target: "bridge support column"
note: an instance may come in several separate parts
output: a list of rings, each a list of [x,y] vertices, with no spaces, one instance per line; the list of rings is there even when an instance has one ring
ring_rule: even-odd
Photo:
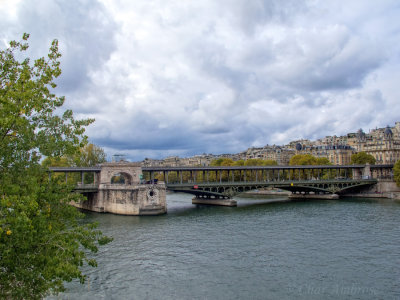
[[[367,163],[364,168],[362,172],[363,178],[367,178],[367,179],[371,178],[371,172],[370,165]]]
[[[236,201],[232,199],[228,199],[208,198],[202,198],[194,197],[192,200],[192,204],[201,205],[207,205],[226,206],[233,207],[237,206],[237,201]]]

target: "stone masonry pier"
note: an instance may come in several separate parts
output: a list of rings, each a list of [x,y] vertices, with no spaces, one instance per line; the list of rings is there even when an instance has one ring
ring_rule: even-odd
[[[125,215],[157,215],[167,213],[166,198],[166,188],[164,183],[159,183],[155,184],[154,182],[146,184],[142,179],[142,170],[139,163],[119,162],[117,163],[104,163],[97,167],[89,168],[50,168],[54,172],[63,172],[67,174],[71,172],[80,172],[82,176],[82,182],[78,184],[75,190],[85,195],[87,199],[77,203],[71,203],[76,207],[87,210],[98,212],[104,212]],[[91,184],[84,184],[84,173],[94,173],[94,182]]]

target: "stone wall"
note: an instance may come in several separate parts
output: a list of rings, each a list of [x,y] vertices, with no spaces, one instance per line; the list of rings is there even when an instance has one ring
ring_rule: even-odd
[[[85,193],[87,200],[77,203],[73,203],[74,206],[84,209],[97,212],[104,212],[125,215],[157,215],[167,213],[166,198],[166,190],[164,182],[154,185],[135,185],[113,184],[100,184],[98,193]]]
[[[358,193],[350,194],[345,194],[346,197],[358,197],[377,198],[381,198],[400,199],[400,187],[398,187],[394,181],[390,180],[379,180],[378,183]]]
[[[105,163],[101,165],[100,180],[100,184],[107,184],[111,183],[111,178],[116,175],[119,174],[125,175],[124,176],[127,181],[126,184],[140,184],[140,175],[142,175],[142,170],[139,163],[117,162],[118,163]]]
[[[85,193],[87,200],[72,204],[77,207],[88,210],[98,212],[105,212],[126,215],[157,215],[167,213],[166,198],[166,185],[162,182],[155,184],[141,184],[140,179],[142,173],[142,169],[138,163],[118,162],[116,163],[106,163],[101,165],[101,171],[99,177],[98,191]],[[111,183],[112,176],[123,175],[126,183],[120,184]]]

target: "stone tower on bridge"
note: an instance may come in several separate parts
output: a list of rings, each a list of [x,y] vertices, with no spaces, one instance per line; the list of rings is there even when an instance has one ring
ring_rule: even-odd
[[[147,184],[141,180],[142,174],[142,169],[138,163],[120,162],[113,162],[100,165],[100,172],[95,173],[95,185],[99,187],[94,191],[82,191],[88,200],[73,204],[80,208],[98,212],[106,212],[127,215],[154,215],[163,214],[167,212],[166,199],[166,188],[164,183],[160,183],[156,184],[152,183]]]

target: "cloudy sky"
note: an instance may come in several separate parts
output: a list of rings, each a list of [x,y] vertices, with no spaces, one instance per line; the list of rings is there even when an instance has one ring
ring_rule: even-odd
[[[263,146],[267,144],[284,144],[300,138],[316,139],[328,135],[341,135],[362,128],[366,131],[376,127],[393,126],[395,121],[400,121],[400,2],[396,0],[284,0],[83,0],[0,0],[0,43],[3,50],[11,39],[19,39],[24,32],[31,33],[30,50],[33,57],[45,56],[52,40],[59,39],[63,73],[58,81],[57,94],[66,96],[66,107],[72,108],[78,118],[94,117],[97,121],[87,129],[90,141],[104,148],[109,156],[118,153],[126,154],[132,161],[146,158],[161,158],[172,155],[186,156],[205,153],[236,153],[253,146]]]

